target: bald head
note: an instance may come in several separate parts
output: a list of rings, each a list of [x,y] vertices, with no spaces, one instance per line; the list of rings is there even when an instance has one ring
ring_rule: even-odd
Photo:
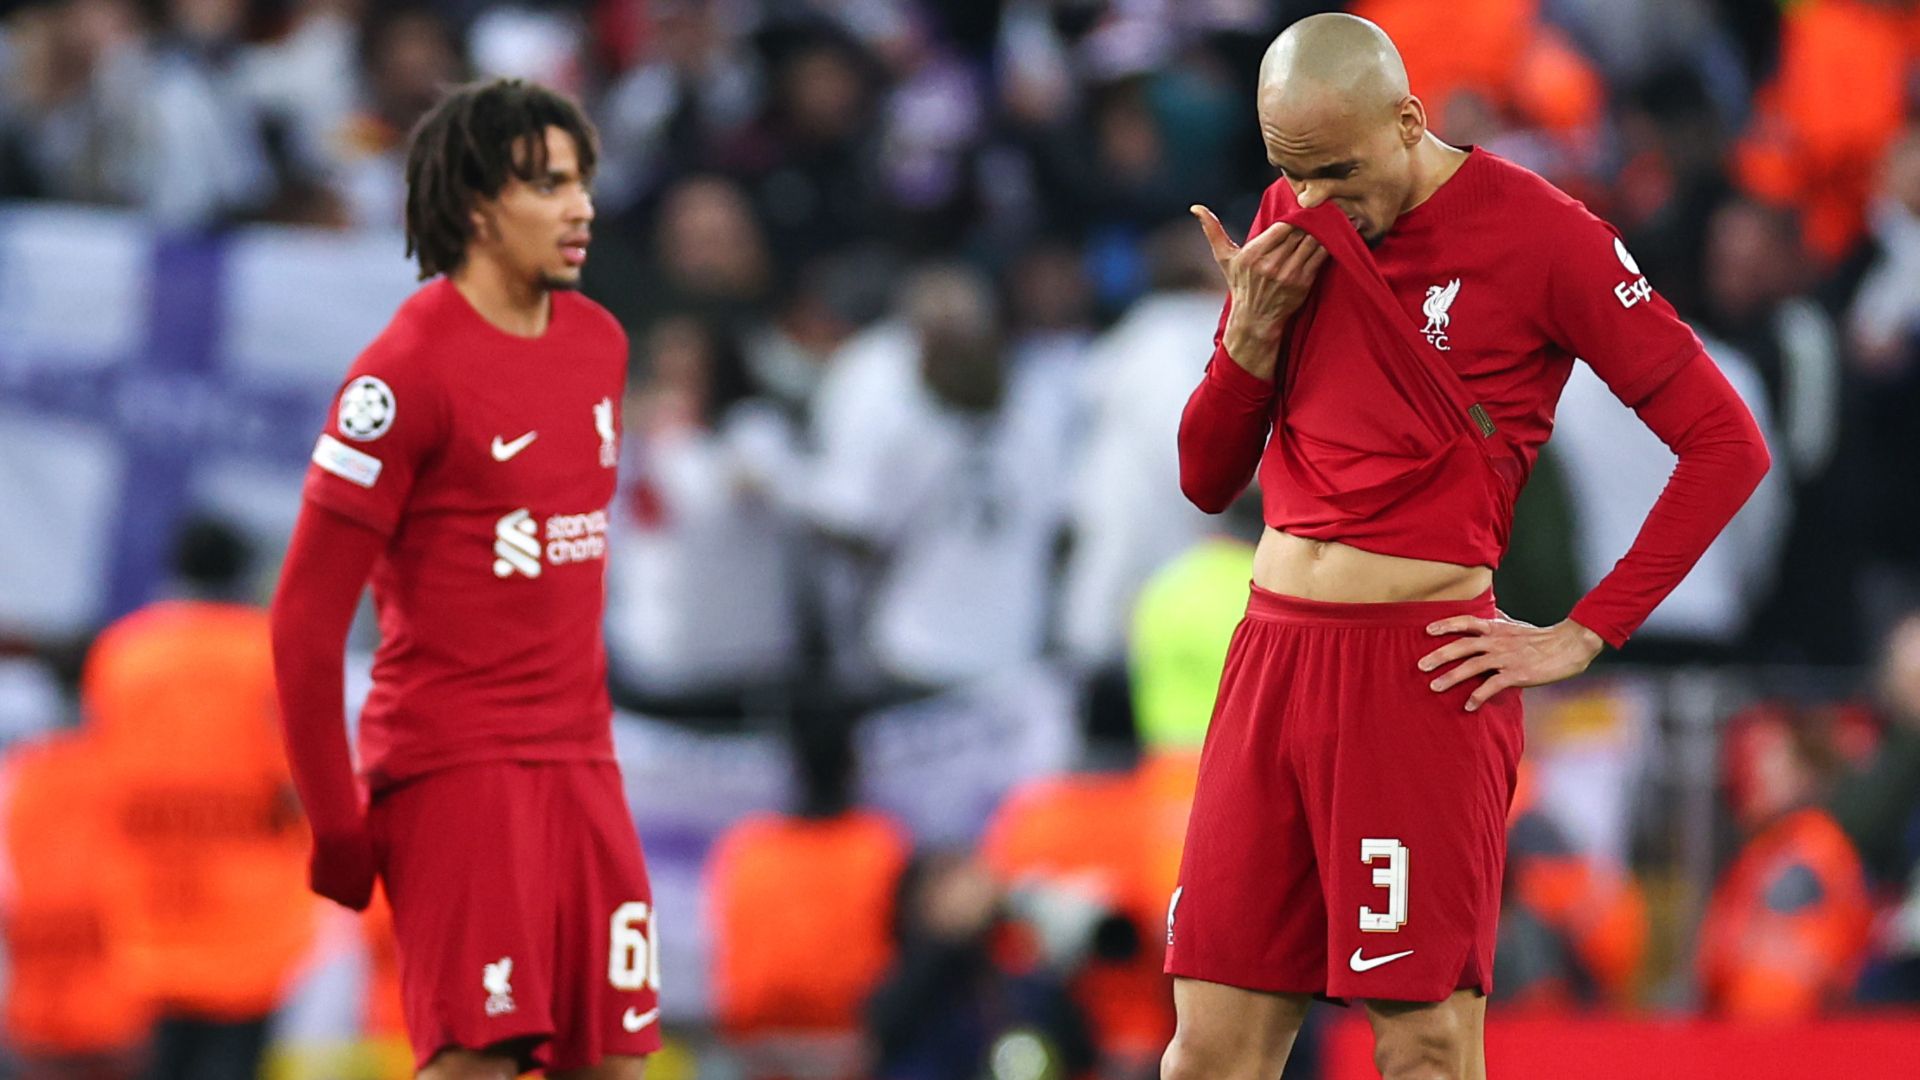
[[[1261,109],[1272,107],[1284,112],[1331,107],[1347,112],[1384,112],[1397,106],[1409,93],[1407,74],[1400,55],[1389,37],[1374,23],[1348,14],[1321,14],[1299,20],[1279,35],[1263,56],[1258,80]]]
[[[1368,243],[1378,243],[1405,210],[1423,200],[1450,172],[1446,156],[1464,157],[1428,135],[1424,106],[1410,92],[1405,66],[1391,39],[1374,23],[1346,14],[1323,14],[1303,19],[1288,27],[1268,48],[1260,67],[1257,109],[1262,137],[1270,160],[1304,207],[1335,203]]]

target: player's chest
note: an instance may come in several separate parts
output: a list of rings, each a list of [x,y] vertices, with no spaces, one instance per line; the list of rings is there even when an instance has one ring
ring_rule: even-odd
[[[536,385],[498,384],[466,387],[454,397],[442,464],[448,479],[471,498],[531,505],[553,503],[603,505],[612,496],[620,437],[620,403],[617,381],[576,378],[557,379]]]
[[[1463,377],[1505,371],[1535,358],[1551,346],[1536,316],[1542,308],[1545,285],[1509,261],[1494,256],[1454,254],[1439,251],[1412,258],[1383,260],[1380,269],[1409,324]]]

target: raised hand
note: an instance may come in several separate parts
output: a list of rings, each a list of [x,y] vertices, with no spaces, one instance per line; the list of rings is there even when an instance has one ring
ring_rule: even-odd
[[[1200,223],[1231,294],[1231,306],[1222,342],[1235,362],[1257,378],[1272,379],[1278,363],[1278,347],[1288,319],[1302,306],[1328,254],[1310,234],[1284,223],[1276,222],[1241,246],[1230,240],[1216,215],[1203,205],[1189,208]]]

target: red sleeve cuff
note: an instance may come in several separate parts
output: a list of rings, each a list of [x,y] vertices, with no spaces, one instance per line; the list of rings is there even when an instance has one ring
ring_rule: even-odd
[[[1599,636],[1612,648],[1618,650],[1624,646],[1634,630],[1638,627],[1639,619],[1628,622],[1606,614],[1602,609],[1604,604],[1589,594],[1578,602],[1568,617],[1572,621],[1592,631]]]
[[[1217,389],[1250,405],[1265,406],[1275,394],[1275,382],[1255,377],[1233,360],[1223,344],[1217,346],[1207,368],[1206,378]]]

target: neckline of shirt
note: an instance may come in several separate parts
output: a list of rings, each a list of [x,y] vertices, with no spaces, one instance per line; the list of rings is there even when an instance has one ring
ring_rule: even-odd
[[[547,327],[540,335],[531,337],[513,334],[490,322],[458,288],[449,276],[439,278],[440,287],[448,294],[442,301],[458,309],[460,321],[478,329],[481,334],[497,342],[516,347],[541,348],[550,345],[561,333],[562,307],[561,290],[549,290],[550,309]]]

